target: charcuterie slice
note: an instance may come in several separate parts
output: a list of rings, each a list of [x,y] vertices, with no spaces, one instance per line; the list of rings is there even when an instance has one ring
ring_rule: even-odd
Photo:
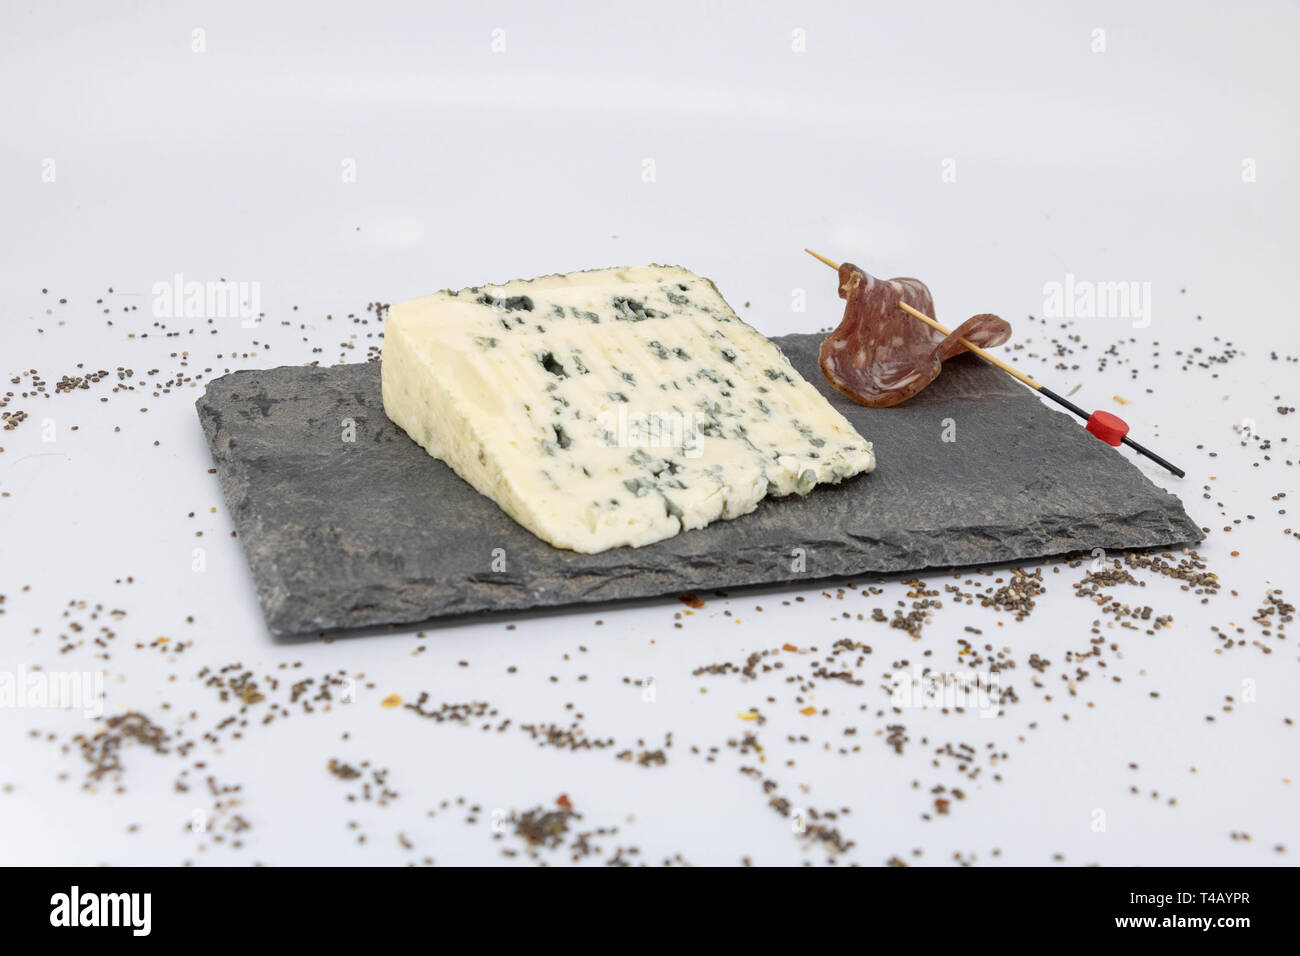
[[[821,369],[832,386],[858,403],[873,407],[889,407],[915,396],[939,375],[942,361],[968,350],[962,339],[985,349],[1005,343],[1011,335],[1010,324],[993,314],[974,315],[945,337],[900,308],[902,302],[925,315],[935,314],[930,290],[916,278],[877,279],[847,261],[839,267],[839,295],[847,301],[841,324],[822,343],[819,354]]]

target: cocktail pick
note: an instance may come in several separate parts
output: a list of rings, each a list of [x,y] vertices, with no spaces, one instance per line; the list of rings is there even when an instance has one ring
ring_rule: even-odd
[[[1129,426],[1117,416],[1102,410],[1095,411],[1090,414],[1064,397],[1047,388],[1028,376],[962,337],[958,341],[970,351],[1076,415],[1084,421],[1086,429],[1096,437],[1112,446],[1125,445],[1158,464],[1180,478],[1185,477],[1184,471],[1128,437]],[[951,332],[933,319],[905,303],[899,302],[901,309],[946,336]],[[841,265],[809,249],[804,249],[811,255],[837,271]]]

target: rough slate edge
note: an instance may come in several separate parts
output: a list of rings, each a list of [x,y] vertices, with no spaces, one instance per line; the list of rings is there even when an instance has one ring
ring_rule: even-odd
[[[277,636],[421,621],[488,610],[505,611],[658,596],[682,591],[798,583],[857,575],[1004,563],[1101,548],[1120,550],[1190,543],[1203,537],[1175,497],[1153,486],[1132,464],[996,371],[974,360],[958,360],[921,396],[860,428],[876,442],[883,462],[910,442],[913,454],[939,447],[935,438],[916,439],[909,418],[933,424],[946,412],[957,415],[967,442],[998,441],[1011,446],[1028,438],[1030,454],[1062,444],[1077,459],[1069,464],[1042,461],[1042,474],[1021,491],[1062,489],[1061,468],[1073,470],[1078,488],[1089,488],[1089,474],[1112,487],[1096,496],[1119,501],[1120,511],[1091,513],[1077,522],[1065,515],[1045,515],[1032,527],[967,527],[967,549],[955,529],[893,530],[906,544],[855,534],[851,542],[820,539],[808,521],[840,510],[844,519],[823,530],[832,532],[850,522],[854,504],[880,505],[887,486],[854,493],[865,481],[882,485],[881,470],[838,487],[821,487],[808,499],[767,500],[754,514],[640,549],[619,549],[588,557],[554,549],[534,538],[406,438],[381,412],[377,363],[321,368],[296,366],[237,372],[212,381],[196,405],[217,464],[220,480],[252,569],[268,626]],[[483,549],[500,542],[510,555],[539,556],[544,574],[467,573],[462,559],[442,579],[399,574],[402,554],[386,556],[394,566],[385,579],[352,586],[341,580],[322,580],[308,570],[301,581],[279,559],[296,548],[307,565],[334,546],[347,561],[347,529],[316,527],[309,542],[290,536],[277,541],[252,489],[261,475],[255,433],[251,458],[231,433],[223,414],[232,409],[251,419],[294,414],[294,404],[314,391],[326,393],[319,420],[304,419],[315,430],[296,491],[310,498],[312,473],[328,462],[330,480],[354,478],[361,492],[373,490],[370,475],[339,465],[339,420],[349,411],[374,444],[390,446],[370,465],[397,456],[402,474],[435,484],[476,520],[471,540]],[[795,335],[776,340],[798,369],[851,418],[883,412],[859,408],[831,391],[815,366],[817,335]],[[807,547],[810,573],[794,574],[784,558],[795,543]],[[969,507],[961,479],[953,477],[942,508]],[[1030,417],[1031,429],[1017,439],[999,419],[1013,412]],[[1000,492],[1002,483],[984,475],[984,494]],[[882,446],[879,433],[885,424],[900,433]],[[761,539],[755,548],[736,544],[746,536]],[[927,480],[919,474],[902,482],[909,488]],[[1132,493],[1111,493],[1126,485]]]

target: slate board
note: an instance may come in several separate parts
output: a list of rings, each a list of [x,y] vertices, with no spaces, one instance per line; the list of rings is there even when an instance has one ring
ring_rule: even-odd
[[[793,363],[876,446],[878,469],[837,486],[821,486],[806,498],[766,499],[754,513],[644,547],[584,555],[556,549],[531,535],[392,424],[382,409],[379,363],[239,371],[213,380],[196,404],[270,630],[277,635],[423,620],[484,610],[510,610],[646,597],[696,590],[1031,559],[1099,547],[1110,550],[1190,543],[1203,537],[1176,497],[1156,487],[1118,450],[1105,445],[1004,374],[969,356],[950,360],[938,380],[913,400],[889,409],[861,408],[829,388],[817,365],[818,335],[789,335],[774,340]],[[355,441],[343,441],[345,418],[355,422]],[[505,571],[493,570],[494,549],[505,557]],[[948,418],[955,441],[942,441]]]

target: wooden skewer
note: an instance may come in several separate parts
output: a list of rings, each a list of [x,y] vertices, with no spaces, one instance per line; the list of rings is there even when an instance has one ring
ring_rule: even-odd
[[[841,265],[805,247],[804,251],[816,258],[837,271],[837,273]]]
[[[1078,416],[1090,425],[1095,417],[1076,405],[964,338],[956,339],[974,354],[1012,376]],[[1168,470],[1180,478],[1185,476],[1185,472],[1123,434],[1120,441]],[[901,309],[944,335],[951,335],[950,331],[933,319],[905,303],[899,302]],[[806,252],[838,272],[841,265],[805,247]],[[1108,415],[1108,413],[1095,413],[1095,415]],[[1109,416],[1117,421],[1116,416]]]
[[[967,347],[970,351],[1036,390],[1042,391],[1044,387],[1028,376],[962,337],[958,337],[957,341]],[[943,334],[947,335],[952,334],[936,321],[903,302],[899,302],[900,308],[904,311],[924,322]]]

